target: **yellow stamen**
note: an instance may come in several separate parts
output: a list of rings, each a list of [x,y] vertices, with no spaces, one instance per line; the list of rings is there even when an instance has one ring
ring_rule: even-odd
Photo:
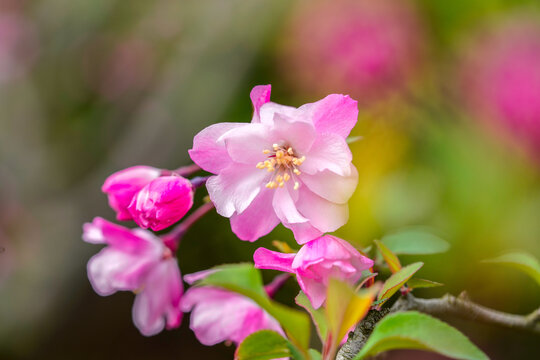
[[[260,163],[257,163],[256,167],[259,169],[263,169],[265,168],[265,164],[262,162],[258,162]]]
[[[294,151],[293,151],[292,147],[289,147],[287,150],[287,151],[290,155],[294,155]]]
[[[283,177],[281,175],[277,175],[275,179],[275,180],[279,183],[283,182]]]
[[[284,156],[284,152],[280,150],[276,152],[276,159],[279,159],[283,157]]]
[[[299,186],[300,186],[299,182],[295,182],[294,186],[294,190],[298,190]]]
[[[271,153],[271,150],[266,149],[262,151],[264,153],[262,154],[267,154]]]
[[[299,175],[302,173],[297,169],[295,169],[297,168],[293,169],[294,174]]]
[[[273,181],[268,182],[265,186],[267,186],[265,187],[271,189],[275,187],[276,183]]]
[[[289,181],[290,179],[290,175],[287,173],[286,172],[283,176],[284,181]]]
[[[283,188],[285,184],[284,182],[280,182],[279,185],[280,188]]]
[[[273,147],[274,151],[277,151],[279,149],[279,145],[275,143],[274,142]]]

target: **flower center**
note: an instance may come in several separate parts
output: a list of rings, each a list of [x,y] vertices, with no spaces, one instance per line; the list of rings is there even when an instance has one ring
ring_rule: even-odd
[[[295,178],[301,174],[298,168],[305,160],[305,156],[297,157],[291,147],[283,145],[273,144],[272,150],[268,149],[263,150],[264,154],[268,155],[268,159],[263,162],[260,162],[255,166],[259,169],[265,169],[269,172],[273,173],[271,180],[265,185],[268,188],[273,189],[279,187],[284,187],[286,182],[290,181],[292,179],[294,182],[294,189],[297,190],[301,184]]]

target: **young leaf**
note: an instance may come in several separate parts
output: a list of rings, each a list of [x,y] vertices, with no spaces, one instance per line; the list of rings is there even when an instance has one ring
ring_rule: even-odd
[[[309,352],[310,358],[312,360],[322,360],[322,356],[321,355],[317,350],[313,349],[309,349],[308,354]]]
[[[377,324],[368,340],[360,352],[353,360],[364,359],[369,356],[373,356],[382,352],[395,349],[417,349],[430,351],[438,353],[453,359],[468,360],[489,360],[487,356],[478,348],[464,335],[456,329],[445,323],[428,315],[412,311],[388,315]]]
[[[375,245],[376,244],[377,248],[383,257],[389,268],[392,273],[396,273],[397,272],[402,268],[401,264],[397,256],[383,243],[377,240],[374,240]]]
[[[270,299],[265,292],[260,272],[249,263],[225,265],[213,268],[215,271],[202,280],[199,284],[221,287],[241,294],[251,299],[264,309],[282,325],[288,336],[291,341],[303,350],[308,348],[310,333],[310,324],[309,317],[301,311],[289,308]]]
[[[281,252],[286,253],[296,253],[298,250],[293,249],[285,242],[277,240],[273,240],[271,244]]]
[[[447,242],[435,235],[421,228],[410,228],[389,234],[383,237],[381,241],[395,254],[414,255],[425,255],[446,252],[450,246]]]
[[[326,311],[326,315],[328,326],[328,330],[323,352],[325,359],[333,358],[339,344],[351,328],[361,320],[367,313],[372,303],[378,289],[376,285],[357,293],[347,284],[336,279],[330,279],[329,285],[327,290]]]
[[[321,308],[315,310],[312,306],[309,300],[305,294],[301,290],[295,299],[296,304],[300,306],[306,310],[310,315],[314,323],[317,330],[318,335],[322,343],[326,339],[327,333],[327,323],[324,310],[325,309]]]
[[[421,262],[417,262],[402,268],[402,269],[388,278],[384,284],[378,296],[378,309],[413,276],[424,264]]]
[[[278,333],[270,330],[262,330],[254,333],[245,338],[236,350],[234,360],[269,360],[291,356],[291,352],[287,340]]]
[[[414,278],[412,278],[407,281],[407,285],[410,289],[423,288],[427,288],[443,286],[444,284],[424,279]]]
[[[540,264],[536,258],[530,254],[523,252],[514,252],[502,255],[496,258],[485,260],[482,262],[487,263],[493,263],[500,264],[512,267],[517,269],[529,275],[540,285]]]

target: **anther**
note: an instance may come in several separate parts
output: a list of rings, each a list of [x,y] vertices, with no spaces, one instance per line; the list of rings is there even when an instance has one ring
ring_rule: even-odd
[[[299,182],[295,182],[294,186],[294,190],[298,190],[299,186],[300,186]]]
[[[299,175],[302,173],[297,169],[295,169],[297,168],[293,169],[294,174]]]
[[[257,163],[256,167],[259,169],[263,169],[265,168],[265,164],[262,162],[258,162],[260,163]]]
[[[262,154],[267,154],[271,153],[271,151],[267,149],[266,149],[262,151],[264,153]]]
[[[295,154],[294,153],[293,149],[291,148],[293,147],[289,147],[287,150],[287,152],[291,155]]]
[[[279,146],[278,144],[274,143],[273,146],[273,148],[276,152],[278,150]]]
[[[290,175],[287,173],[286,172],[283,176],[284,181],[289,181],[290,179]]]

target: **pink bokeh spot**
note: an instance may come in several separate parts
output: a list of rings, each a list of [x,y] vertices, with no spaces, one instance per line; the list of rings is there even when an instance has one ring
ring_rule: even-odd
[[[357,102],[345,95],[332,94],[319,101],[296,108],[270,102],[270,85],[254,87],[251,94],[254,110],[252,123],[226,123],[209,126],[195,136],[193,147],[189,152],[193,161],[205,170],[216,175],[209,178],[206,184],[211,199],[220,215],[230,218],[233,232],[242,240],[254,241],[267,234],[279,223],[292,230],[297,241],[302,244],[327,232],[335,231],[348,221],[348,201],[355,189],[359,175],[351,162],[353,158],[345,138],[356,124],[358,113]]]

